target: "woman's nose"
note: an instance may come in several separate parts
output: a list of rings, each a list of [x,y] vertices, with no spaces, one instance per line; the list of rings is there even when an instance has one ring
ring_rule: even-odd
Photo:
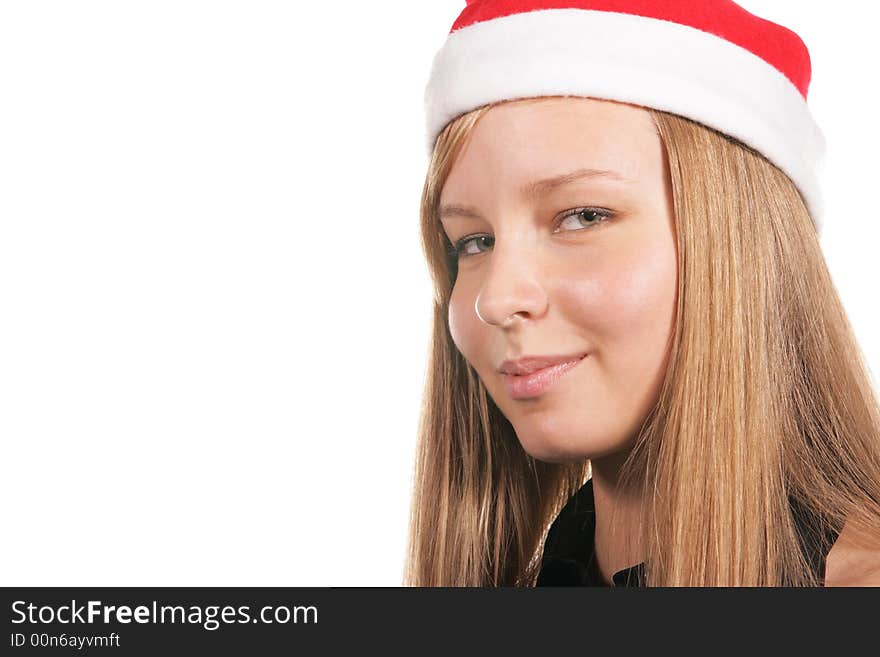
[[[544,314],[547,307],[547,298],[541,279],[541,271],[534,248],[524,244],[517,248],[510,244],[500,248],[497,243],[489,255],[490,262],[475,302],[475,312],[484,323],[497,326],[506,327],[517,315],[522,319],[533,319]]]

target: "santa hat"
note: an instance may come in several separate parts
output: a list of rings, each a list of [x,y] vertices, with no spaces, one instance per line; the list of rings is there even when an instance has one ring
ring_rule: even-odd
[[[540,96],[571,95],[625,102],[671,112],[691,119],[736,138],[756,150],[789,176],[800,192],[816,226],[821,231],[822,202],[817,174],[825,153],[825,140],[806,103],[812,68],[808,49],[795,32],[752,14],[729,0],[469,0],[434,59],[425,93],[428,155],[432,152],[438,134],[449,121],[473,109],[497,101]]]

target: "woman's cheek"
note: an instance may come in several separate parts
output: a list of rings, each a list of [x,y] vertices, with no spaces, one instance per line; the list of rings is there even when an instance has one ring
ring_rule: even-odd
[[[599,341],[598,345],[644,338],[644,332],[655,334],[670,311],[675,289],[675,260],[664,253],[644,250],[637,252],[630,250],[629,254],[621,253],[618,257],[605,259],[600,263],[594,263],[589,272],[581,271],[571,277],[568,285],[561,287],[569,300],[568,306],[579,315],[577,322]]]
[[[479,349],[476,321],[478,319],[474,313],[474,303],[465,298],[468,292],[464,287],[456,284],[450,297],[448,316],[449,329],[453,342],[468,362],[474,363],[473,358]]]

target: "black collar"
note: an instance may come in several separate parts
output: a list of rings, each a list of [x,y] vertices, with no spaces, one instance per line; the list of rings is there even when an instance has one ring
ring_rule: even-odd
[[[536,586],[606,586],[599,577],[594,551],[595,516],[592,479],[589,479],[568,501],[550,527],[544,547],[544,555]],[[793,517],[802,547],[820,579],[824,579],[825,557],[828,547],[834,543],[839,532],[806,513],[805,508],[793,498],[790,498]],[[614,573],[612,577],[613,585],[617,587],[646,587],[645,564],[641,562]],[[826,533],[824,545],[816,529],[817,525]]]
[[[600,579],[594,552],[595,517],[592,479],[589,479],[566,504],[551,526],[545,543],[543,560],[536,586],[605,586]],[[614,586],[644,587],[644,563],[639,563],[614,573],[612,579]]]

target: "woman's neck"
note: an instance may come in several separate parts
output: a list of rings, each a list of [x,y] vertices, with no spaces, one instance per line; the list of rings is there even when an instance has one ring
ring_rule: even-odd
[[[640,488],[638,483],[623,490],[615,490],[621,467],[628,453],[622,452],[591,460],[594,504],[596,521],[595,540],[595,558],[600,579],[607,585],[611,585],[614,573],[642,562],[644,557],[639,540],[641,533],[639,525],[640,519]]]

